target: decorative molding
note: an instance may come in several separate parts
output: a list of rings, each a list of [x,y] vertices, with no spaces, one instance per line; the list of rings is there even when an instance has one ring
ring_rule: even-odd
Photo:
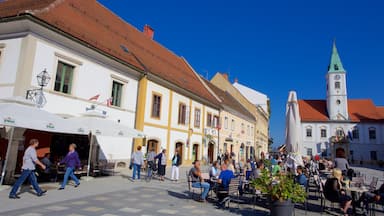
[[[70,62],[79,66],[83,65],[83,62],[80,61],[72,57],[70,57],[66,55],[56,52],[55,51],[54,55],[59,58],[64,60]]]

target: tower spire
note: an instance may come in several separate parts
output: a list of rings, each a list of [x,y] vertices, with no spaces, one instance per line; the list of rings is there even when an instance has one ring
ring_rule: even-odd
[[[345,72],[345,69],[344,69],[340,58],[337,49],[336,45],[336,41],[334,38],[333,44],[331,58],[330,63],[328,67],[328,73],[341,72]]]

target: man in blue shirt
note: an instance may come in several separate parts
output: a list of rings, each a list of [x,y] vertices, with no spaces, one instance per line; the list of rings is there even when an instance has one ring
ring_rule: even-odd
[[[218,195],[219,203],[222,203],[227,196],[228,196],[228,192],[225,191],[228,191],[229,185],[231,181],[231,179],[236,177],[233,172],[233,171],[227,169],[227,166],[224,162],[221,166],[221,172],[219,176],[218,183],[219,183],[218,192],[217,197]]]
[[[296,183],[297,183],[305,187],[307,187],[307,178],[303,172],[303,167],[301,166],[299,166],[295,169],[297,170],[297,174],[298,174],[295,179]]]

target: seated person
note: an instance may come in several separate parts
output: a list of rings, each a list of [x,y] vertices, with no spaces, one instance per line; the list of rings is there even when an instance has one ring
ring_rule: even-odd
[[[203,191],[199,200],[197,201],[201,202],[205,202],[210,188],[210,184],[203,181],[205,180],[202,178],[200,166],[200,162],[201,161],[197,160],[194,162],[194,166],[189,172],[189,176],[191,176],[192,180],[192,187],[197,188],[202,188],[203,190]]]
[[[252,163],[250,159],[247,159],[247,162],[245,166],[245,172],[246,180],[250,180],[249,179],[251,175],[253,170],[252,166],[251,162]]]
[[[343,176],[342,175],[342,171],[339,169],[334,169],[331,177],[327,179],[324,188],[324,194],[326,199],[332,202],[338,202],[340,205],[344,214],[348,216],[347,212],[352,203],[352,199],[350,196],[346,195],[345,191],[342,188],[342,180]]]
[[[228,193],[223,192],[226,191],[228,191],[230,182],[232,178],[235,178],[233,171],[229,170],[227,166],[228,165],[224,163],[221,167],[221,172],[218,180],[219,186],[218,184],[218,189],[219,193],[217,194],[220,204],[224,199],[224,198],[228,196]]]
[[[211,168],[210,169],[209,174],[211,179],[212,178],[217,179],[219,175],[219,165],[217,161],[214,161]]]
[[[369,208],[369,203],[379,203],[384,204],[384,185],[383,183],[379,189],[372,192],[364,192],[361,196],[359,200],[356,202],[357,206],[361,206],[361,203],[363,203],[363,205],[366,209],[367,211]]]
[[[307,187],[307,178],[303,172],[303,168],[302,166],[298,166],[296,169],[297,172],[297,176],[295,178],[295,182],[305,187]]]
[[[280,173],[282,169],[283,165],[283,163],[284,162],[280,161],[276,164],[278,165],[274,165],[272,171],[272,175],[276,175]]]
[[[261,160],[258,162],[257,163],[256,169],[252,172],[251,178],[254,179],[259,178],[261,175],[262,170],[265,168],[264,162]]]

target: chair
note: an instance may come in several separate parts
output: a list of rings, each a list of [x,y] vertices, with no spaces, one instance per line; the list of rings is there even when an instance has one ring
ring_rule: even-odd
[[[240,202],[242,202],[242,200],[240,198],[239,185],[240,187],[240,178],[236,178],[232,179],[229,185],[228,190],[228,197],[226,202],[229,209],[230,203],[232,201],[237,202],[238,204],[238,209],[240,209]]]
[[[368,185],[370,189],[370,191],[372,191],[376,190],[377,185],[378,181],[378,177],[372,177],[372,180],[370,184]]]
[[[115,173],[115,169],[116,163],[114,162],[107,162],[104,166],[103,168],[102,166],[101,172],[102,174],[106,174],[107,175],[112,174],[114,177]]]
[[[187,182],[188,186],[189,194],[191,194],[191,198],[194,199],[194,195],[196,194],[196,195],[200,196],[202,192],[202,188],[200,188],[200,195],[196,193],[195,194],[195,190],[199,189],[197,188],[192,187],[192,182],[193,184],[192,178],[189,174],[189,173],[190,172],[186,171]]]

